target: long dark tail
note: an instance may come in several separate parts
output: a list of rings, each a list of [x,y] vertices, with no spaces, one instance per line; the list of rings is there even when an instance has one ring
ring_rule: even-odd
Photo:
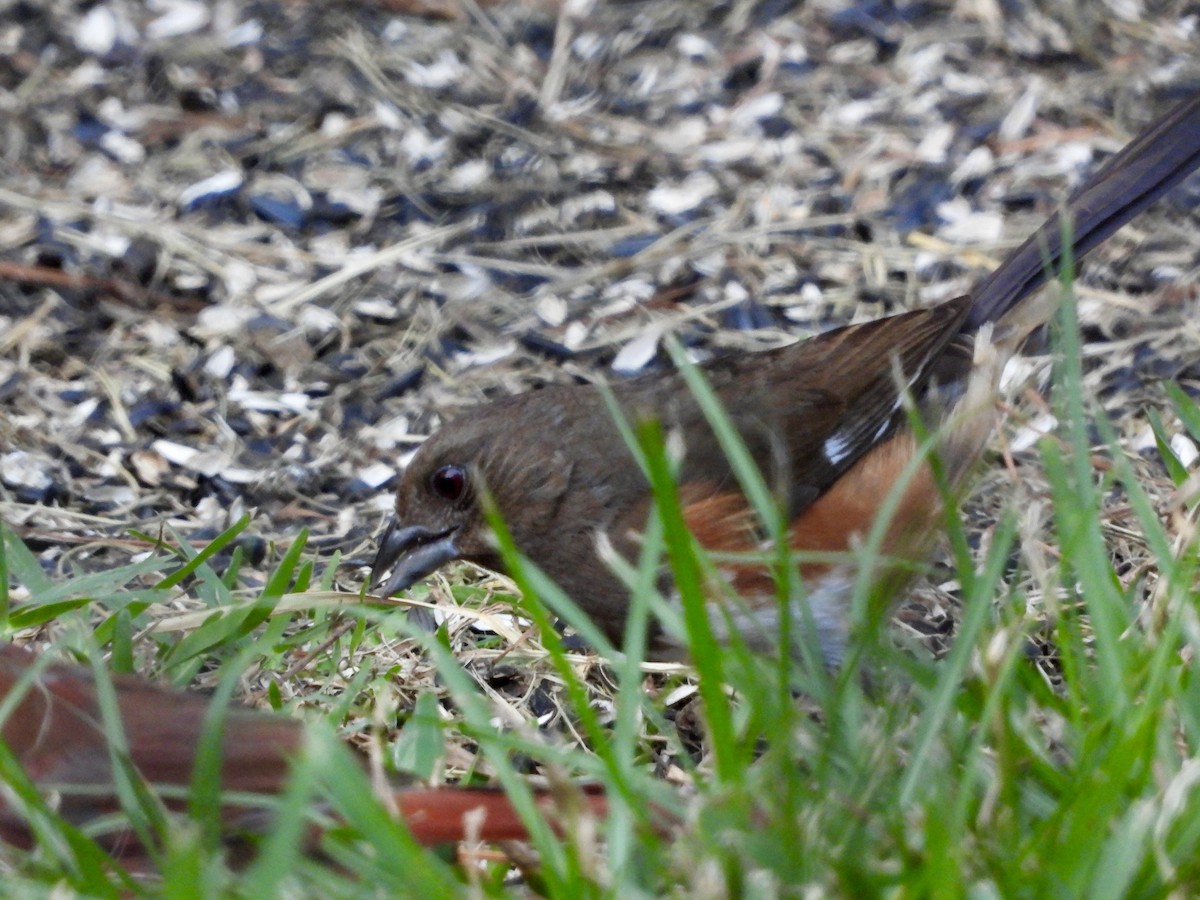
[[[1190,97],[1121,150],[1072,196],[1065,207],[1069,220],[1068,234],[1076,260],[1091,250],[1200,166],[1200,93]],[[1056,272],[1064,256],[1063,226],[1060,212],[1054,214],[972,291],[972,301],[963,330],[970,332],[987,322],[998,319],[1045,283],[1048,272]]]

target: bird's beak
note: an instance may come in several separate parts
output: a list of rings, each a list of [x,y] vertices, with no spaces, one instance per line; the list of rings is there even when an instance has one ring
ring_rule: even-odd
[[[402,525],[394,516],[389,522],[379,542],[379,548],[371,573],[372,594],[387,598],[410,586],[446,563],[459,557],[455,530],[436,532],[419,525]],[[381,590],[377,588],[390,568],[390,575]]]

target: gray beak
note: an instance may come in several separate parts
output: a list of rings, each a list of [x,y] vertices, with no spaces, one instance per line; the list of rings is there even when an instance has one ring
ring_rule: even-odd
[[[403,526],[393,517],[389,522],[379,542],[379,548],[371,573],[372,594],[387,598],[408,587],[448,562],[459,557],[454,531],[435,532],[420,525]],[[390,568],[391,573],[382,589],[377,589]]]

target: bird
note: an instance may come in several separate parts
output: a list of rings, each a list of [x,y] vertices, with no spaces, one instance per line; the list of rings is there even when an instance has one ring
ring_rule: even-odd
[[[120,723],[105,723],[98,680],[88,667],[60,662],[46,664],[39,654],[11,643],[0,646],[0,707],[8,710],[0,724],[0,736],[35,787],[56,793],[55,813],[76,829],[111,823],[94,837],[100,846],[132,872],[153,871],[154,853],[119,815],[122,805],[114,766],[156,791],[168,809],[184,811],[183,789],[190,787],[207,723],[217,718],[220,729],[220,789],[239,796],[220,805],[221,837],[235,866],[246,864],[253,858],[251,837],[267,834],[273,822],[269,804],[256,803],[248,797],[275,798],[287,789],[295,762],[303,753],[307,732],[299,719],[233,705],[214,711],[213,698],[197,692],[164,687],[133,674],[108,675]],[[503,792],[489,788],[425,787],[395,784],[388,800],[418,843],[431,846],[471,839],[490,843],[528,838],[527,825]],[[24,849],[32,847],[42,833],[18,789],[0,793],[0,841]],[[601,793],[581,791],[587,813],[602,819],[608,807]],[[302,836],[304,851],[319,858],[321,829],[313,823]],[[553,823],[554,810],[547,793],[535,793],[535,800]],[[330,810],[324,808],[314,822],[331,819]],[[122,747],[113,744],[113,730],[120,732]],[[355,758],[366,774],[366,761],[356,754]],[[5,783],[12,774],[5,761]]]
[[[838,667],[846,653],[856,570],[848,557],[886,512],[878,578],[893,593],[928,551],[942,519],[945,485],[961,490],[992,432],[1001,368],[1056,308],[1052,292],[1039,290],[1065,260],[1081,258],[1200,166],[1200,100],[1200,94],[1187,98],[1117,153],[968,294],[940,304],[834,329],[774,350],[719,357],[699,366],[776,498],[803,587],[787,605],[798,641],[816,642],[827,666]],[[677,462],[678,495],[683,521],[700,546],[728,561],[715,565],[721,583],[704,585],[709,622],[717,639],[741,638],[753,649],[771,650],[779,640],[781,614],[774,574],[761,560],[773,545],[681,371],[645,374],[609,385],[563,385],[517,394],[468,410],[426,438],[399,477],[393,514],[379,540],[370,583],[378,597],[391,597],[453,560],[463,560],[503,573],[504,563],[484,510],[489,496],[518,550],[552,579],[617,647],[622,645],[630,591],[613,570],[612,553],[636,563],[655,498],[610,409],[613,401],[629,421],[658,421]],[[686,660],[686,639],[652,622],[647,657]],[[935,436],[941,475],[927,462],[913,466],[921,429]],[[680,604],[678,590],[665,566],[657,584],[667,603]]]

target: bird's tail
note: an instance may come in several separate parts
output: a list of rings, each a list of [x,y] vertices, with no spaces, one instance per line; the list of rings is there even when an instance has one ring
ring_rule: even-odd
[[[987,322],[997,321],[1045,283],[1049,274],[1057,271],[1065,256],[1064,247],[1069,246],[1076,260],[1090,251],[1200,166],[1200,93],[1184,101],[1114,156],[1069,199],[1063,210],[1054,214],[972,291],[970,308],[963,328],[968,334]]]

